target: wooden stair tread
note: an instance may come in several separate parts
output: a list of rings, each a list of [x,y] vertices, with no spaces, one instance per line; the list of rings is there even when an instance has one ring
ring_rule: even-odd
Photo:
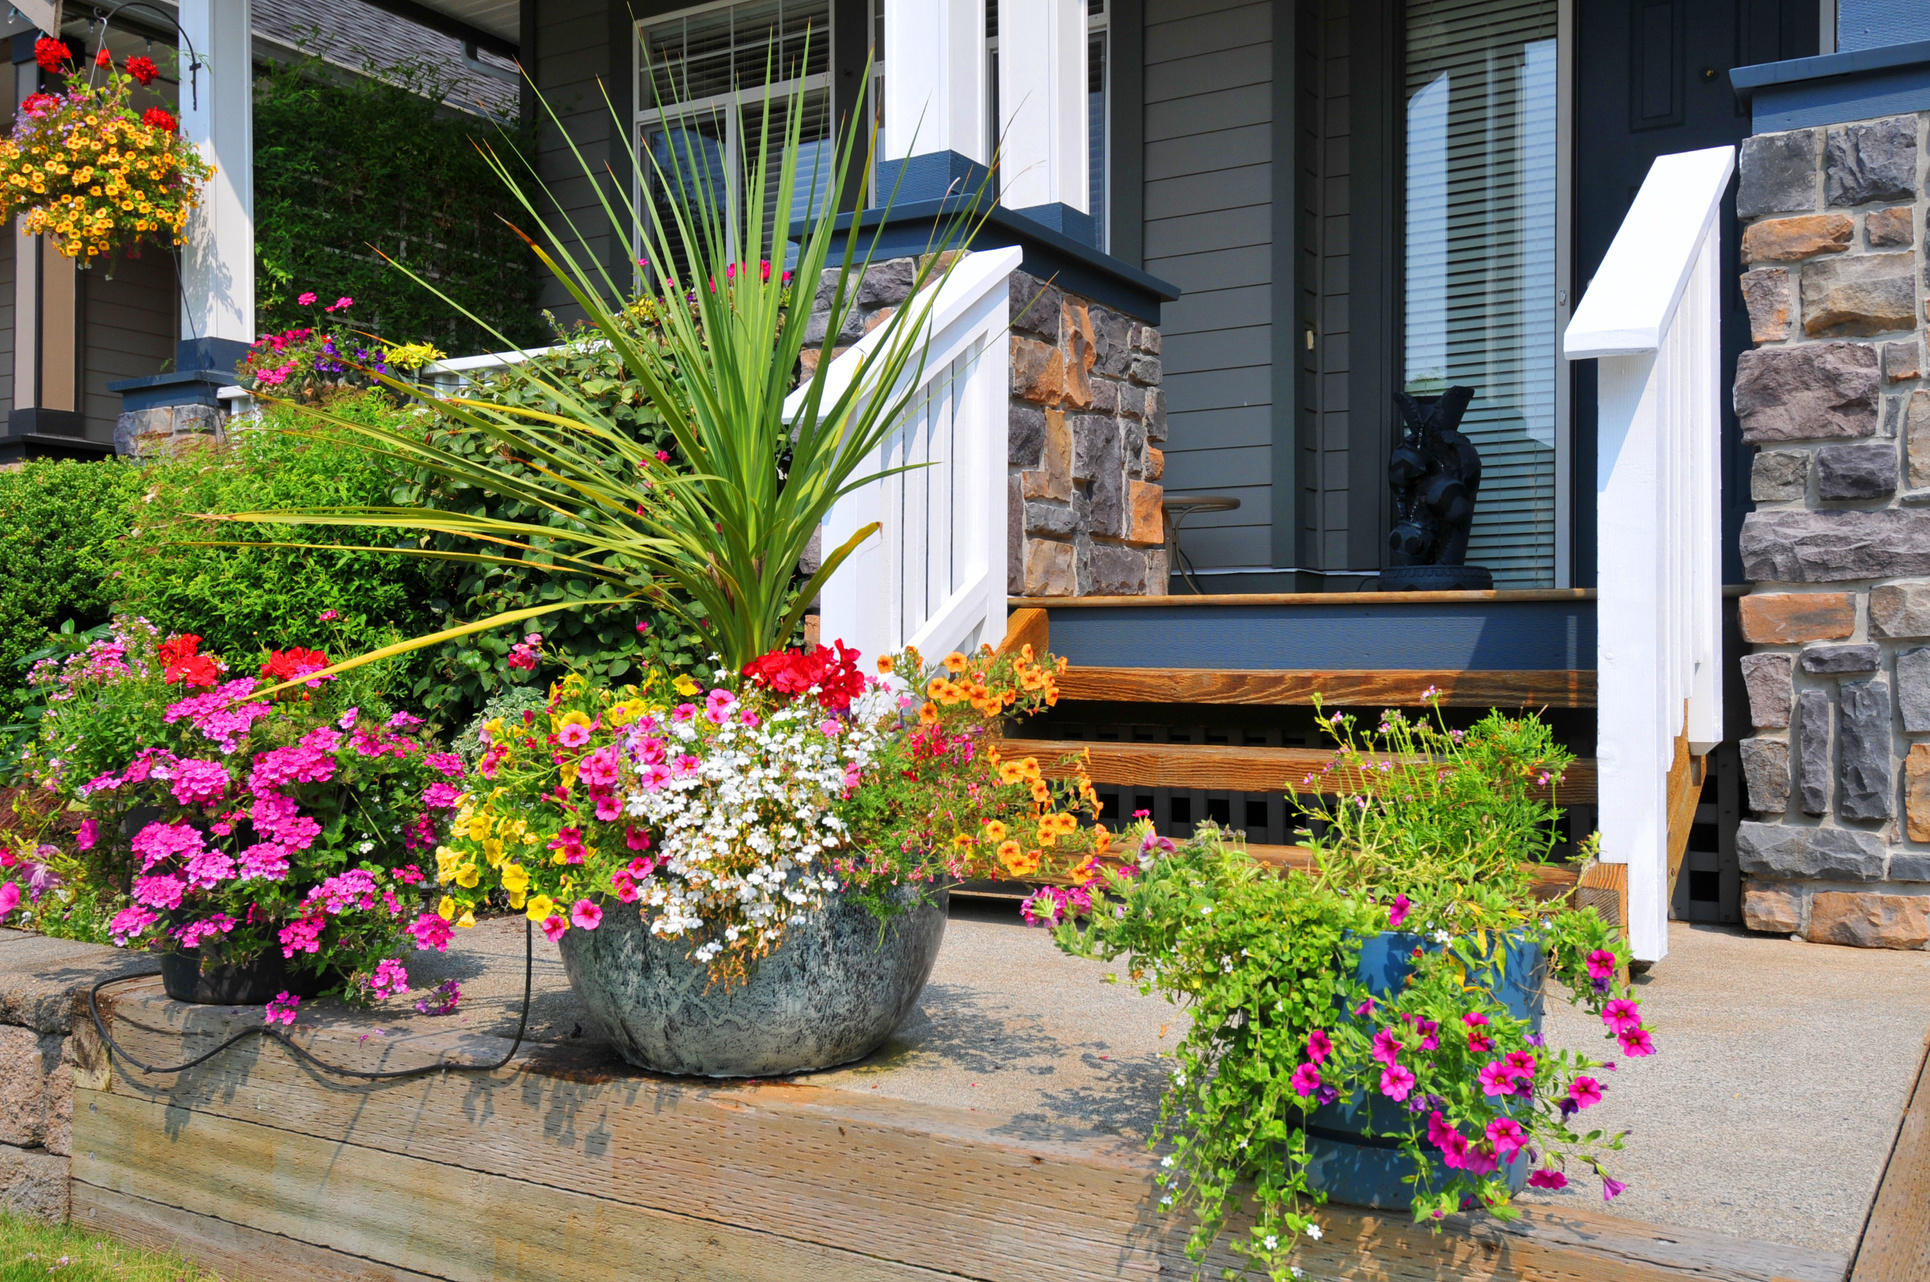
[[[1066,757],[1089,752],[1088,771],[1095,782],[1212,791],[1282,793],[1291,785],[1311,792],[1308,776],[1325,783],[1327,792],[1370,790],[1376,776],[1370,772],[1336,771],[1323,776],[1323,771],[1334,759],[1333,750],[1240,745],[1032,739],[1008,739],[1000,745],[1006,756],[1034,755],[1049,776],[1067,773],[1057,762]],[[1555,794],[1559,804],[1591,804],[1596,800],[1597,764],[1591,757],[1575,760]]]
[[[1532,866],[1535,878],[1535,895],[1543,901],[1566,897],[1575,889],[1579,873],[1576,867],[1566,864],[1537,864]],[[1311,870],[1313,864],[1313,853],[1310,848],[1297,845],[1276,845],[1248,843],[1246,848],[1257,862],[1279,869]]]
[[[1326,705],[1338,707],[1423,707],[1430,691],[1437,692],[1441,705],[1456,707],[1532,707],[1593,708],[1596,704],[1596,672],[1584,669],[1524,670],[1410,670],[1388,669],[1323,670],[1236,670],[1071,666],[1058,680],[1061,699],[1076,701],[1275,706],[1311,704],[1316,693]]]

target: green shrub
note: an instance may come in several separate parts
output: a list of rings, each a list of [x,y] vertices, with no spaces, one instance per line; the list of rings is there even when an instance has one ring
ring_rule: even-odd
[[[430,340],[454,353],[493,350],[501,344],[380,256],[389,255],[489,326],[519,343],[542,341],[532,254],[505,222],[519,209],[514,197],[478,152],[474,141],[512,152],[519,142],[492,122],[441,108],[442,89],[422,68],[400,68],[388,74],[400,84],[362,78],[335,84],[317,61],[262,70],[254,83],[254,181],[258,326],[265,333],[311,323],[314,310],[297,303],[302,293],[355,298],[355,324],[393,341]]]
[[[34,460],[0,473],[0,692],[0,721],[15,722],[25,708],[23,657],[45,646],[49,632],[70,619],[83,629],[106,621],[112,605],[106,580],[116,553],[116,544],[128,527],[127,502],[141,484],[140,472],[118,461],[85,462]]]
[[[115,564],[113,594],[121,611],[146,617],[164,632],[193,632],[233,662],[294,644],[326,649],[337,658],[438,627],[446,614],[445,581],[453,577],[443,565],[385,554],[331,549],[206,546],[216,541],[336,544],[336,532],[300,526],[237,526],[199,521],[196,514],[386,504],[396,477],[388,463],[347,434],[285,409],[269,408],[258,426],[234,432],[229,445],[145,464],[131,504],[136,520]],[[394,414],[379,395],[340,400],[331,408],[349,418]],[[427,674],[428,660],[418,658],[396,675],[411,688]]]

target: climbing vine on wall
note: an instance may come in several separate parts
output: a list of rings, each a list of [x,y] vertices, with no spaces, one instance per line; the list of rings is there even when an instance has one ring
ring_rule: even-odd
[[[305,293],[356,299],[356,323],[390,341],[430,340],[454,354],[492,350],[497,342],[375,252],[390,255],[518,344],[545,342],[548,330],[537,311],[533,256],[501,218],[511,216],[515,200],[477,152],[476,141],[501,149],[523,145],[519,137],[487,119],[442,107],[442,91],[426,68],[407,68],[345,83],[340,75],[314,61],[264,69],[255,82],[256,313],[263,333],[303,324],[312,310],[296,302]]]

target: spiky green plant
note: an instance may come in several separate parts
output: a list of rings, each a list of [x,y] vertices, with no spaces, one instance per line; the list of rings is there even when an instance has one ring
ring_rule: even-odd
[[[943,223],[917,264],[911,299],[883,323],[857,378],[833,383],[828,352],[805,379],[795,414],[785,414],[821,280],[839,245],[826,334],[840,334],[879,239],[835,232],[835,213],[875,157],[876,131],[860,101],[827,159],[819,148],[805,191],[824,194],[798,210],[803,91],[764,97],[756,159],[735,209],[693,167],[687,133],[667,165],[646,150],[662,198],[653,217],[602,181],[572,141],[571,148],[612,227],[638,226],[649,264],[687,264],[688,281],[659,272],[638,303],[586,246],[587,239],[558,201],[547,218],[527,192],[542,185],[490,148],[485,152],[536,228],[526,239],[537,258],[579,305],[600,340],[618,355],[675,437],[680,466],[665,467],[574,388],[533,368],[515,371],[561,413],[434,394],[384,376],[383,381],[436,416],[428,432],[348,421],[311,406],[308,412],[360,437],[400,466],[517,501],[546,521],[407,507],[309,509],[294,515],[309,524],[422,531],[471,548],[397,547],[390,552],[491,564],[542,565],[595,580],[608,594],[515,610],[443,630],[338,665],[337,669],[558,611],[630,601],[680,614],[699,626],[724,663],[735,669],[789,641],[818,590],[877,525],[826,551],[816,572],[798,584],[798,563],[836,500],[896,469],[869,470],[867,460],[902,417],[921,380],[933,301],[979,221],[982,191],[960,200],[961,216]],[[784,261],[793,220],[803,222],[791,280],[759,264]],[[229,521],[288,523],[285,512],[230,514]],[[639,306],[654,323],[634,324]]]

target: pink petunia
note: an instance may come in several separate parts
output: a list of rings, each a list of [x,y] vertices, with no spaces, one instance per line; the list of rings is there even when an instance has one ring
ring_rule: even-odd
[[[1498,1096],[1510,1094],[1514,1091],[1514,1080],[1504,1063],[1497,1061],[1485,1064],[1478,1074],[1478,1080],[1485,1094],[1489,1096]]]
[[[558,941],[569,928],[568,922],[559,914],[552,914],[541,923],[541,928],[546,937],[552,942]]]
[[[1332,1044],[1328,1035],[1322,1030],[1316,1028],[1309,1033],[1306,1043],[1306,1048],[1309,1059],[1316,1065],[1323,1064],[1332,1052]]]
[[[639,776],[639,783],[647,791],[654,792],[659,790],[672,779],[671,772],[667,766],[659,763],[646,766]]]
[[[1607,979],[1615,973],[1615,959],[1613,953],[1604,949],[1598,949],[1591,952],[1586,959],[1587,973],[1594,979]]]
[[[1615,999],[1606,1004],[1601,1018],[1611,1031],[1618,1034],[1640,1026],[1640,1017],[1638,1003],[1629,999]]]
[[[1601,1101],[1603,1097],[1601,1085],[1591,1077],[1583,1076],[1577,1078],[1572,1084],[1569,1091],[1569,1097],[1578,1109],[1585,1109]]]
[[[1529,1187],[1553,1190],[1559,1190],[1565,1188],[1568,1182],[1567,1177],[1562,1172],[1552,1169],[1539,1169],[1530,1173],[1528,1183]]]
[[[690,721],[699,713],[696,705],[687,702],[677,706],[671,713],[672,722],[681,723]]]
[[[1403,1044],[1391,1030],[1383,1029],[1375,1034],[1373,1041],[1372,1058],[1385,1065],[1392,1066],[1396,1061],[1398,1055],[1403,1048]]]
[[[1462,1015],[1462,1022],[1469,1027],[1481,1027],[1489,1025],[1489,1021],[1485,1014],[1478,1012],[1470,1012]]]
[[[586,930],[594,930],[600,925],[603,914],[602,910],[592,899],[582,898],[573,905],[571,911],[571,923],[578,928]]]
[[[673,765],[674,774],[679,778],[691,777],[697,773],[702,763],[699,758],[688,754],[684,754],[677,757]]]
[[[1313,1063],[1303,1063],[1295,1069],[1291,1079],[1291,1085],[1296,1094],[1304,1098],[1309,1097],[1320,1087],[1322,1080],[1320,1070]]]
[[[1492,1048],[1492,1038],[1483,1033],[1470,1032],[1467,1037],[1469,1052],[1473,1054],[1487,1054]]]
[[[640,764],[651,765],[662,763],[666,758],[666,744],[662,739],[646,737],[638,742],[635,749],[635,757]]]
[[[1399,929],[1411,911],[1411,902],[1405,894],[1399,894],[1394,899],[1391,910],[1389,923],[1390,929]]]
[[[1602,1176],[1603,1196],[1605,1202],[1609,1202],[1626,1190],[1626,1184],[1604,1175]]]
[[[565,748],[581,747],[589,741],[591,734],[589,727],[577,722],[571,722],[563,726],[557,733],[557,742]]]
[[[1402,1065],[1394,1064],[1386,1068],[1382,1073],[1380,1079],[1380,1089],[1385,1096],[1398,1102],[1405,1101],[1413,1089],[1416,1081],[1414,1074]]]
[[[1513,1076],[1532,1080],[1537,1071],[1538,1065],[1536,1057],[1531,1051],[1515,1051],[1507,1053],[1505,1060],[1509,1073]]]
[[[1655,1053],[1650,1033],[1645,1029],[1638,1027],[1626,1030],[1618,1034],[1618,1039],[1625,1054],[1632,1058],[1644,1057]]]
[[[1520,1124],[1511,1118],[1497,1118],[1489,1122],[1484,1133],[1503,1162],[1512,1161],[1526,1144],[1529,1137]]]
[[[0,886],[0,920],[11,913],[19,904],[21,897],[21,890],[18,884],[13,882],[7,882]]]
[[[90,816],[81,822],[76,835],[76,846],[82,852],[90,850],[97,844],[99,829],[98,821],[94,817]]]

